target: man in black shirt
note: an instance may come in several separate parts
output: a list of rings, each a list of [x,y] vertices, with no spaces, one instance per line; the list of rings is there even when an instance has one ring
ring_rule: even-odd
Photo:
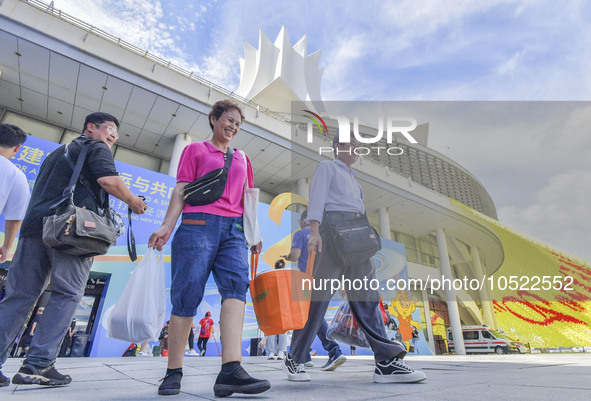
[[[110,149],[118,138],[117,130],[119,123],[115,117],[105,113],[92,113],[86,117],[82,135],[67,145],[59,147],[46,158],[40,169],[22,225],[17,249],[8,272],[5,297],[0,304],[0,367],[6,360],[9,348],[24,322],[29,312],[49,281],[52,293],[39,322],[22,367],[12,380],[16,384],[65,385],[71,382],[70,376],[60,374],[54,366],[59,344],[69,326],[76,309],[83,295],[93,259],[67,254],[48,247],[42,240],[43,217],[55,214],[55,205],[68,185],[73,172],[70,162],[75,164],[83,144],[89,140],[90,144],[80,178],[75,188],[74,204],[101,214],[108,205],[108,194],[115,196],[128,204],[134,213],[143,214],[147,207],[142,199],[132,194],[118,175]],[[0,373],[0,386],[7,386],[11,381]]]

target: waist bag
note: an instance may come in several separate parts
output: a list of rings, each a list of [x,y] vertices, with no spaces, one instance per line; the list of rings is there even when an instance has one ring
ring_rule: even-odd
[[[108,207],[104,209],[106,216],[101,216],[88,209],[75,206],[73,202],[74,190],[91,142],[86,142],[82,147],[76,163],[72,177],[68,186],[64,189],[63,196],[56,204],[57,208],[54,215],[44,217],[42,238],[45,244],[52,248],[68,254],[86,257],[90,257],[106,254],[110,246],[115,244],[117,239],[117,231],[109,215],[110,211]]]
[[[233,155],[233,151],[231,147],[228,147],[225,157],[225,164],[223,168],[216,169],[209,172],[190,183],[185,186],[182,192],[182,195],[185,202],[192,206],[198,206],[212,203],[219,199],[223,195],[228,177],[228,173],[231,166]]]
[[[328,224],[327,231],[329,238],[330,251],[332,252],[333,257],[348,266],[355,266],[369,259],[382,248],[380,236],[369,222],[366,215],[362,214],[352,219],[334,224]]]

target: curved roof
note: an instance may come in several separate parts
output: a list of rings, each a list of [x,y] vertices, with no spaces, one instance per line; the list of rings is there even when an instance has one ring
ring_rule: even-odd
[[[6,8],[0,8],[2,27],[0,31],[0,79],[1,107],[48,122],[59,128],[80,132],[85,115],[96,110],[108,112],[118,117],[121,121],[119,146],[162,159],[165,165],[170,157],[176,135],[187,133],[195,140],[204,140],[210,133],[207,117],[211,103],[228,97],[228,93],[170,69],[125,48],[116,42],[90,34],[81,28],[22,2],[18,2],[9,18],[4,15]],[[393,169],[386,172],[383,165],[369,161],[358,167],[368,210],[388,208],[392,229],[419,237],[444,226],[448,235],[479,246],[488,275],[500,267],[503,259],[503,249],[497,237],[468,214],[453,206],[448,195],[413,177],[413,168],[410,180]],[[311,149],[303,147],[292,141],[292,127],[286,121],[249,103],[244,103],[245,120],[240,133],[233,141],[233,146],[243,149],[252,159],[255,176],[255,184],[264,191],[274,194],[291,191],[296,179],[312,177],[317,161],[324,159]],[[429,160],[434,160],[465,175],[471,182],[484,191],[481,201],[486,203],[486,192],[471,174],[451,160],[427,148],[416,146],[408,149],[425,158],[429,171]],[[116,149],[115,159],[135,164],[133,160],[125,160],[125,153]],[[494,204],[491,211],[485,208],[481,211],[494,216]],[[42,137],[44,132],[30,132]],[[49,139],[59,142],[63,137]],[[29,8],[25,13],[19,7]],[[420,163],[417,171],[423,171]]]

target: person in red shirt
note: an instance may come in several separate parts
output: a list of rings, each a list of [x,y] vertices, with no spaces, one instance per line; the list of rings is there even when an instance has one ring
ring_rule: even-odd
[[[213,327],[215,322],[211,318],[211,313],[208,311],[203,319],[199,323],[201,327],[198,341],[197,346],[200,351],[200,356],[204,356],[206,352],[206,345],[210,337],[214,330]]]

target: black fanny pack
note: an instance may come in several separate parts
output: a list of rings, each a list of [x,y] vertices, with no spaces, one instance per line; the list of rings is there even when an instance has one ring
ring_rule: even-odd
[[[327,232],[329,239],[329,249],[335,259],[339,260],[347,266],[355,266],[369,259],[382,248],[380,236],[369,222],[365,214],[361,214],[353,218],[334,224],[327,223]],[[328,218],[325,214],[324,219]]]
[[[223,168],[213,170],[200,177],[194,181],[186,185],[183,190],[182,195],[185,202],[192,206],[198,206],[212,203],[219,199],[223,195],[228,177],[228,173],[231,166],[233,155],[233,151],[231,147],[228,147],[225,157],[225,164]]]

